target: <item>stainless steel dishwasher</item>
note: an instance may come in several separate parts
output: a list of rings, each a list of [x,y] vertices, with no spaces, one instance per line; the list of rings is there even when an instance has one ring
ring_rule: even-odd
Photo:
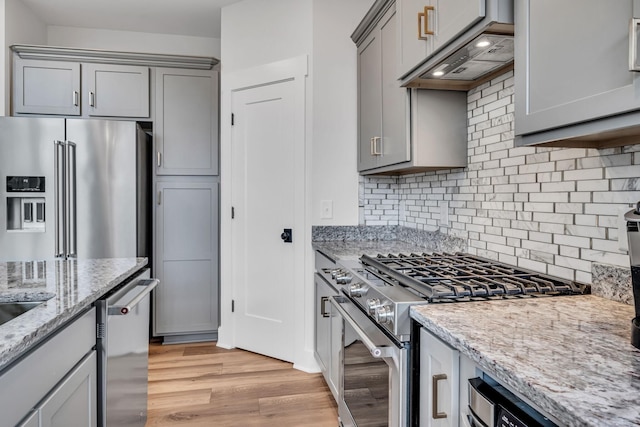
[[[149,294],[160,282],[156,279],[150,279],[150,270],[146,269],[119,289],[96,302],[97,311],[98,389],[98,427],[113,426],[145,426],[147,409],[148,357],[150,300]]]

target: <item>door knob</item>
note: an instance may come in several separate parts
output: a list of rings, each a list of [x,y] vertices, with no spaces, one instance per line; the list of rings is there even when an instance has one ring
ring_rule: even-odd
[[[292,241],[292,229],[284,229],[283,232],[280,237],[286,243],[291,243]]]

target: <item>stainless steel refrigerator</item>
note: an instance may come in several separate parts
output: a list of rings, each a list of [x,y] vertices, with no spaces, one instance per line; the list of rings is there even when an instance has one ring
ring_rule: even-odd
[[[150,139],[136,122],[76,119],[0,117],[0,225],[0,260],[34,260],[58,258],[103,258],[149,256],[150,184],[148,163]]]

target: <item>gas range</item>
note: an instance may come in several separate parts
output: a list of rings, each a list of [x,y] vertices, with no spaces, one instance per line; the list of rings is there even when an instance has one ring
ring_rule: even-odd
[[[463,253],[449,254],[445,253],[421,254],[405,254],[368,256],[364,255],[357,260],[338,261],[339,268],[331,272],[332,279],[355,304],[389,334],[402,342],[409,341],[411,328],[409,314],[410,306],[434,303],[451,303],[496,300],[512,300],[528,298],[537,298],[588,293],[589,286],[524,269],[473,255]]]

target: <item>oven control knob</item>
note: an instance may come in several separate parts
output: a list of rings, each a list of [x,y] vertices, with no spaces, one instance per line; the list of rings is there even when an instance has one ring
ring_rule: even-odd
[[[378,323],[383,324],[389,324],[392,322],[394,313],[393,312],[393,308],[389,305],[379,305],[375,310],[375,318]]]
[[[332,279],[334,279],[335,280],[338,275],[344,272],[343,271],[342,269],[334,269],[330,271]]]
[[[364,287],[363,283],[354,283],[356,284],[352,284],[347,287],[347,292],[350,297],[357,298],[362,297],[365,292],[366,292],[366,288]]]
[[[351,275],[344,271],[343,270],[340,274],[336,275],[335,279],[337,284],[347,284],[351,283],[352,279]]]
[[[372,298],[367,300],[367,306],[368,312],[370,315],[374,315],[377,308],[380,307],[381,303],[379,299],[377,298]]]

